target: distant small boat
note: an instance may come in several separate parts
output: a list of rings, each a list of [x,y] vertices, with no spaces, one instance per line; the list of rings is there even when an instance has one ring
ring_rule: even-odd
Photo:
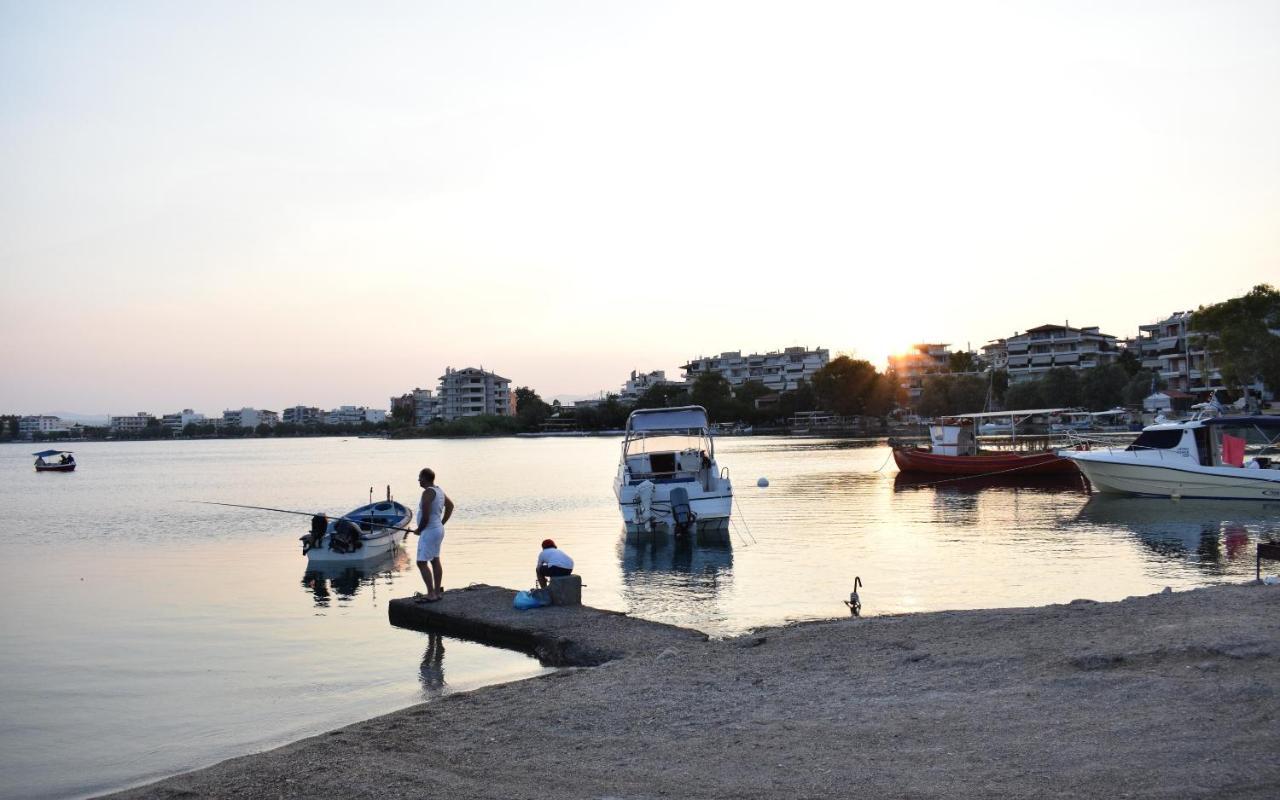
[[[384,556],[394,548],[397,538],[412,523],[413,511],[398,501],[388,499],[359,507],[337,519],[331,519],[323,515],[312,517],[312,531],[301,538],[304,553],[307,557],[309,565],[323,564],[327,565],[361,562]]]
[[[53,450],[46,450],[31,454],[36,456],[35,467],[36,472],[70,472],[75,470],[76,462],[71,451]],[[59,458],[55,461],[46,461],[55,456]]]

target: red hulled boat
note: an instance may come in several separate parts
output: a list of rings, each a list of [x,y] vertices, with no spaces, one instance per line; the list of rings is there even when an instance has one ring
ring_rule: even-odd
[[[1052,450],[1022,452],[1012,451],[979,451],[974,431],[977,419],[999,417],[1010,420],[1010,430],[1015,430],[1021,416],[1023,421],[1034,415],[1057,412],[1062,409],[1040,409],[1011,413],[991,413],[960,415],[949,417],[929,426],[932,447],[894,447],[893,455],[900,471],[906,473],[924,473],[957,476],[998,475],[1050,475],[1079,474],[1072,460],[1060,456]]]

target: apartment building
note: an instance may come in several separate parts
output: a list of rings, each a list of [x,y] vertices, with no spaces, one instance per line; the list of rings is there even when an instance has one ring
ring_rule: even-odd
[[[110,416],[109,421],[109,427],[112,432],[126,434],[143,432],[151,424],[157,421],[155,416],[141,411],[134,415]]]
[[[1130,342],[1130,346],[1140,358],[1143,367],[1157,372],[1169,389],[1192,394],[1209,392],[1223,387],[1222,375],[1213,365],[1213,351],[1204,349],[1204,336],[1188,334],[1192,311],[1179,311],[1157,322],[1139,326],[1139,336]]]
[[[323,423],[324,412],[317,407],[299,406],[285,408],[281,413],[281,421],[286,424],[303,425],[315,425]]]
[[[439,417],[446,421],[470,416],[489,415],[511,416],[514,411],[510,380],[480,368],[455,369],[447,366],[445,375],[440,376],[437,396]]]
[[[797,389],[801,381],[809,381],[815,373],[829,362],[828,350],[821,348],[810,350],[805,347],[790,347],[780,351],[742,356],[740,351],[724,352],[717,356],[707,357],[701,356],[682,366],[685,383],[693,383],[700,375],[714,373],[721,375],[733,388],[750,381],[758,382],[775,392]]]
[[[661,385],[682,385],[682,381],[668,380],[663,370],[652,371],[647,373],[639,373],[633,370],[628,381],[624,384],[619,395],[619,399],[624,402],[635,402],[647,391],[654,386]]]
[[[222,419],[224,427],[240,427],[255,428],[262,424],[273,426],[279,423],[279,416],[275,411],[254,409],[246,407],[238,410],[224,410]]]
[[[896,373],[902,387],[906,390],[909,403],[915,404],[922,395],[925,375],[948,372],[951,353],[948,343],[919,343],[911,346],[909,352],[899,355],[891,355],[888,360],[890,369]]]
[[[344,405],[323,413],[323,425],[358,425],[366,422],[373,423],[386,422],[387,410],[373,409],[348,405]]]
[[[176,413],[165,414],[161,419],[161,425],[171,432],[180,434],[187,424],[207,425],[205,416],[201,413],[197,413],[188,408]]]
[[[30,440],[36,434],[44,434],[69,431],[67,426],[58,416],[44,415],[28,415],[19,418],[18,427],[19,437]]]
[[[1006,339],[1008,375],[1011,383],[1038,379],[1053,368],[1088,369],[1112,363],[1118,359],[1120,352],[1114,336],[1100,332],[1097,326],[1074,328],[1067,325],[1047,324]]]

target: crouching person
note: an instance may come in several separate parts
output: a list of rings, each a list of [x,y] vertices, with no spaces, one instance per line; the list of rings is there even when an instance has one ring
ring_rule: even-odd
[[[547,588],[549,578],[565,576],[572,574],[574,563],[570,556],[558,548],[553,540],[547,539],[542,542],[542,549],[537,560],[536,573],[539,588]]]

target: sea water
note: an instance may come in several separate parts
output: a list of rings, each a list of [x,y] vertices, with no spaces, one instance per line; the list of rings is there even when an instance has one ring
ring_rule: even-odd
[[[542,539],[552,538],[577,561],[585,603],[726,636],[774,623],[849,615],[843,603],[859,577],[864,615],[1100,600],[1250,580],[1257,540],[1280,537],[1280,505],[1090,497],[1079,481],[986,483],[898,476],[884,442],[734,436],[718,440],[717,458],[734,479],[737,504],[728,548],[625,543],[611,486],[621,442],[616,438],[392,440],[351,438],[76,443],[76,473],[34,473],[30,445],[0,444],[0,602],[0,797],[73,797],[105,792],[265,749],[452,692],[538,675],[544,668],[521,654],[390,627],[386,602],[423,588],[408,547],[359,571],[308,572],[297,538],[308,530],[307,517],[200,504],[210,501],[339,514],[387,493],[416,507],[418,469],[430,465],[457,506],[442,549],[446,590],[477,583],[528,588]]]

